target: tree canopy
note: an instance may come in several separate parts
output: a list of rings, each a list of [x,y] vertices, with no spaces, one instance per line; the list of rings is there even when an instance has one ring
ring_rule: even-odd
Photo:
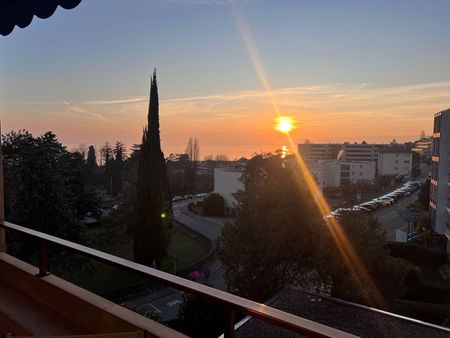
[[[238,202],[236,221],[226,224],[218,242],[219,256],[225,266],[225,277],[228,281],[230,289],[245,297],[259,301],[265,301],[286,286],[290,284],[308,288],[312,285],[324,284],[330,286],[332,295],[367,304],[366,290],[360,290],[338,248],[307,187],[305,179],[295,166],[291,166],[278,157],[258,155],[249,161],[241,179],[246,189],[235,194]],[[404,262],[390,256],[385,247],[385,234],[374,218],[360,214],[353,214],[343,219],[339,226],[383,296],[387,298],[398,296],[404,292],[404,280],[409,267]]]
[[[297,283],[304,271],[304,267],[311,264],[320,248],[320,244],[315,241],[319,217],[313,201],[307,194],[303,182],[299,182],[292,169],[283,162],[279,157],[258,155],[249,161],[242,177],[245,190],[237,193],[236,198],[238,202],[236,222],[225,224],[222,235],[219,241],[219,256],[225,267],[225,276],[229,283],[231,289],[236,289],[239,294],[245,297],[259,301],[264,301],[288,284]]]
[[[4,159],[5,211],[6,220],[56,236],[75,241],[80,241],[81,228],[79,220],[88,212],[96,212],[98,207],[98,200],[94,192],[94,188],[89,182],[89,171],[81,153],[77,152],[68,152],[64,146],[58,141],[56,135],[51,132],[35,137],[27,131],[23,130],[2,135],[2,147]],[[29,242],[20,241],[15,243],[11,243],[10,248],[18,255],[26,258],[35,252],[35,248],[29,246]]]

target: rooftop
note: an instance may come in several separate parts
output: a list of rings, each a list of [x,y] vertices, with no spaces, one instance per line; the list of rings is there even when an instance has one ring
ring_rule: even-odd
[[[267,305],[343,331],[360,337],[418,337],[431,337],[442,338],[450,336],[450,329],[412,319],[361,305],[326,296],[322,296],[293,287],[287,287],[277,295],[267,302]],[[246,318],[237,325],[241,327],[236,330],[236,336],[240,338],[255,337],[276,337],[280,338],[289,337],[303,337],[286,330],[255,319]]]
[[[400,147],[389,147],[378,151],[381,153],[411,153],[411,150],[409,149],[404,148],[406,147],[402,147],[398,146]]]

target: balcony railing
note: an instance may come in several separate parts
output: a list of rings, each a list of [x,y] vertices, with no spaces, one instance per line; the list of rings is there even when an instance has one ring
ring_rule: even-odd
[[[234,295],[167,273],[97,250],[37,231],[7,222],[0,222],[0,228],[17,232],[39,239],[40,244],[39,267],[39,276],[44,276],[49,273],[48,258],[48,245],[51,243],[95,260],[141,275],[165,285],[206,299],[219,305],[226,309],[227,316],[226,320],[225,337],[235,337],[235,316],[237,312],[262,320],[308,337],[355,337],[355,336],[310,320],[293,315],[259,303]]]

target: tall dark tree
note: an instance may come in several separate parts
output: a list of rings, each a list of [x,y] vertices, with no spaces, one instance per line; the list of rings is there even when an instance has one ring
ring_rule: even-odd
[[[87,159],[86,161],[87,167],[93,171],[94,171],[97,166],[96,153],[95,149],[93,145],[90,145],[88,149],[87,155]]]
[[[150,98],[148,114],[148,125],[144,128],[142,142],[139,154],[138,176],[137,183],[136,216],[136,222],[134,230],[134,258],[137,262],[148,265],[155,265],[159,269],[163,258],[166,254],[169,239],[168,237],[167,224],[170,219],[171,209],[171,201],[166,172],[166,168],[164,156],[161,150],[159,124],[159,108],[156,69],[151,80]]]
[[[103,182],[104,188],[108,194],[112,194],[112,174],[113,154],[113,150],[109,142],[106,142],[100,149],[101,160],[103,165],[103,172],[102,170],[103,178]]]
[[[188,157],[189,160],[185,169],[186,181],[186,185],[187,191],[191,193],[194,191],[196,175],[199,158],[199,153],[200,149],[198,139],[190,137],[186,148],[185,153]]]
[[[425,210],[429,210],[430,196],[430,187],[431,187],[430,183],[430,179],[427,179],[422,186],[418,196],[418,201],[421,203]]]
[[[126,153],[126,149],[123,143],[119,141],[117,141],[113,150],[114,156],[114,160],[112,164],[111,172],[112,186],[112,194],[117,195],[122,189],[122,174],[124,166],[124,162]]]

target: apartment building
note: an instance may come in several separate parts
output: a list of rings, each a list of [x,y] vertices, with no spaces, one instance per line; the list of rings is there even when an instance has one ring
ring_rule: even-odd
[[[325,187],[338,187],[344,184],[351,183],[356,183],[359,181],[369,181],[373,183],[375,179],[376,170],[376,166],[375,162],[356,161],[352,162],[333,160],[335,161],[312,161],[308,163],[309,169],[316,179],[318,185],[321,190]]]
[[[410,178],[412,174],[413,164],[413,156],[412,152],[408,149],[404,147],[397,146],[393,146],[379,151],[378,160],[378,175],[387,175],[402,176],[406,178]]]
[[[236,166],[234,167],[226,167],[214,168],[214,192],[220,194],[224,199],[227,212],[235,208],[237,203],[234,197],[234,193],[235,193],[239,190],[243,190],[244,188],[243,184],[240,179],[244,170],[244,166]]]
[[[342,144],[324,144],[304,143],[298,145],[298,150],[303,159],[307,162],[318,160],[334,160],[339,159],[348,162],[356,161],[377,162],[379,151],[388,147],[386,144],[368,144],[363,142],[359,144],[344,143]]]
[[[447,251],[450,255],[450,206],[449,195],[450,185],[449,181],[450,167],[450,109],[436,113],[434,117],[433,143],[432,150],[431,180],[430,197],[430,210],[431,224],[434,231],[439,234],[444,235],[447,239]]]

